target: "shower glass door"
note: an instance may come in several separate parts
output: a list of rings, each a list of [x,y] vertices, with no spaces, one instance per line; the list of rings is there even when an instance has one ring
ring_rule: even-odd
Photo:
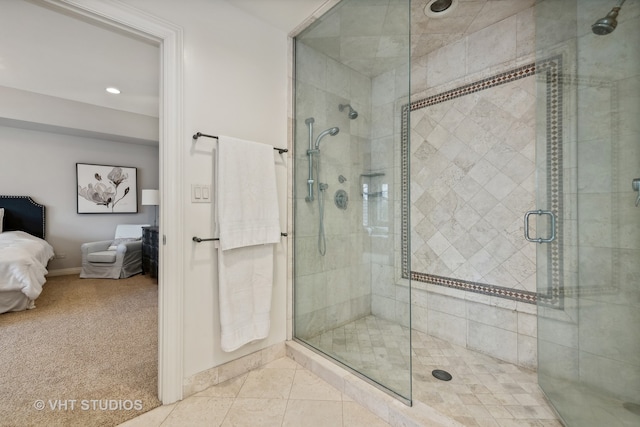
[[[411,368],[410,279],[401,277],[402,227],[401,203],[408,200],[409,194],[401,194],[402,156],[408,155],[409,143],[401,144],[402,120],[408,120],[410,51],[410,0],[343,0],[295,37],[295,77],[294,268],[294,338],[408,403],[411,398]]]
[[[539,384],[568,427],[640,426],[640,207],[638,202],[640,170],[640,1],[565,0],[561,1],[544,0],[536,3],[538,118],[537,150],[538,166],[538,208],[550,214],[536,215],[534,234],[542,238],[550,238],[555,224],[555,237],[552,242],[537,244],[538,292],[538,366]],[[617,13],[617,26],[612,25],[616,13],[610,14],[607,21],[598,21],[622,3]]]

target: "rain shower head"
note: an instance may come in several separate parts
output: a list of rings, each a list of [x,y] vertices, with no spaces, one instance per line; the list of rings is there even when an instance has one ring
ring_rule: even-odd
[[[336,136],[339,132],[339,128],[337,127],[332,127],[320,133],[317,138],[315,144],[315,149],[318,150],[322,138],[323,138],[327,135]]]
[[[592,30],[594,34],[599,35],[605,35],[609,34],[614,31],[617,25],[617,18],[622,5],[625,0],[620,0],[617,6],[616,6],[604,17],[595,22],[592,26]]]
[[[349,119],[351,119],[352,120],[357,118],[358,117],[358,113],[352,108],[350,104],[339,104],[339,111],[343,112],[345,108],[348,108],[349,109],[348,114]]]

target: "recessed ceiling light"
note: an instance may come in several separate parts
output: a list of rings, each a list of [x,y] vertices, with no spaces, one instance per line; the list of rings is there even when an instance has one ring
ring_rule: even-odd
[[[106,90],[108,93],[115,94],[120,94],[121,92],[120,90],[114,87],[107,87]]]

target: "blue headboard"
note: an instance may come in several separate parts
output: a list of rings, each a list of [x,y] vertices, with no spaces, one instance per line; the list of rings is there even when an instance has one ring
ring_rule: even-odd
[[[12,196],[0,195],[0,208],[4,208],[3,231],[23,231],[45,240],[45,206],[37,203],[29,196]]]

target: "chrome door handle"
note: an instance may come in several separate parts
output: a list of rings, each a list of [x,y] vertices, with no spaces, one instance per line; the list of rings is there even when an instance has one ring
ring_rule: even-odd
[[[556,237],[556,219],[554,214],[552,211],[544,210],[533,210],[525,213],[524,220],[524,236],[526,240],[530,242],[540,243],[549,243],[554,241]],[[531,238],[529,235],[529,219],[530,215],[549,215],[551,220],[551,235],[547,238]]]
[[[635,206],[638,207],[640,203],[640,178],[636,178],[632,180],[632,189],[637,192],[638,192],[637,197],[635,202]]]

